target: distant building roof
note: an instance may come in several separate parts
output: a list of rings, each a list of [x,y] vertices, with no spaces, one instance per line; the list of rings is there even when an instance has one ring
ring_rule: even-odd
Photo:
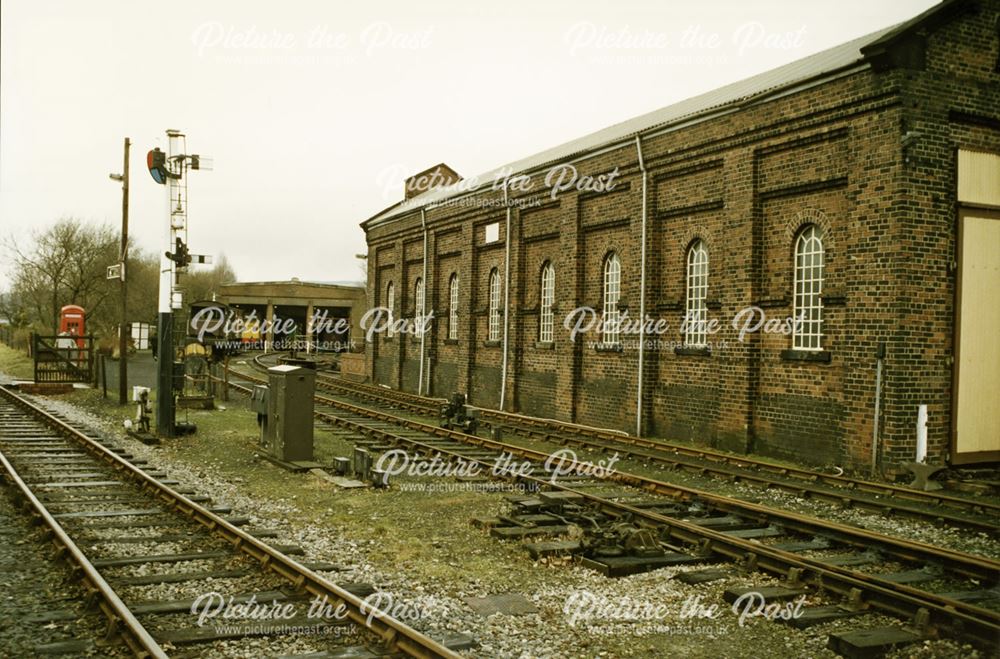
[[[544,166],[568,161],[579,155],[631,139],[639,134],[693,120],[700,116],[737,110],[741,105],[761,100],[783,90],[838,74],[858,66],[869,66],[868,56],[881,53],[880,48],[891,44],[934,15],[944,18],[953,10],[968,5],[960,0],[946,0],[910,20],[891,26],[771,70],[611,126],[523,159],[510,163],[478,177],[479,187],[492,185],[498,176],[527,172]],[[391,218],[403,215],[442,200],[466,194],[476,189],[459,185],[432,189],[388,207],[361,224],[365,228]]]
[[[235,282],[231,284],[222,285],[220,288],[224,289],[228,287],[262,286],[288,285],[291,286],[299,285],[306,286],[318,286],[348,288],[366,288],[364,282],[343,280],[318,281],[308,280],[300,280],[296,277],[288,280],[270,281],[257,281]]]
[[[366,291],[364,285],[358,282],[317,282],[292,279],[283,281],[239,282],[221,286],[218,291],[217,299],[221,302],[234,305],[258,305],[273,304],[277,306],[307,306],[311,304],[322,306],[336,306],[349,307],[355,310],[365,307]]]
[[[330,281],[309,281],[303,282],[308,284],[334,286],[366,289],[366,284],[360,281],[338,280],[332,280]]]

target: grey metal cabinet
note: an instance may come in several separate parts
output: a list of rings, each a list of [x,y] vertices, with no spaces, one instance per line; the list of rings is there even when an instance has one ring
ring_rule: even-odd
[[[267,440],[270,444],[270,452],[279,459],[290,462],[297,461],[309,461],[313,459],[313,441],[315,370],[289,365],[280,365],[268,369],[270,389],[268,404],[268,425]]]

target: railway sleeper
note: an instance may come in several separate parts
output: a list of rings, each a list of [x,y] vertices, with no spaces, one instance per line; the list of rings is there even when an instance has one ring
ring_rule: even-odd
[[[924,636],[917,632],[898,627],[880,627],[871,629],[863,629],[834,633],[829,636],[827,648],[849,659],[868,659],[881,656],[893,650],[924,640]]]
[[[756,570],[758,567],[769,572],[781,571],[780,563],[785,558],[772,556],[765,552],[761,552],[747,547],[740,549],[740,544],[728,545],[725,541],[715,540],[708,544],[717,550],[720,556],[716,557],[726,556],[730,559],[742,559],[742,566],[746,569]],[[869,592],[866,588],[865,593],[880,609],[892,611],[899,613],[905,612],[912,602],[915,591],[911,591],[913,594],[909,603],[904,600],[897,600],[893,594],[895,590],[883,586],[880,591],[878,587]],[[600,551],[596,551],[595,547],[590,546],[590,539],[584,534],[584,539],[580,541],[581,552],[583,557],[592,561],[597,554],[614,553],[614,548],[606,547]],[[848,571],[829,570],[830,586],[837,592],[845,593],[844,576],[850,577]],[[782,469],[778,472],[789,476],[793,476],[809,483],[830,482],[826,476],[813,473],[804,474],[797,472]],[[673,534],[687,542],[691,542],[692,531],[690,522],[687,529],[678,522],[675,535],[670,530],[671,526],[669,522],[659,522],[669,532],[663,537],[672,538]],[[939,608],[926,614],[924,618],[929,618],[933,613],[934,623],[942,629],[955,630],[955,625],[947,620],[946,612]],[[520,529],[516,526],[509,527],[491,528],[490,533],[494,535],[511,534],[518,534],[527,531],[534,531],[538,529]],[[765,524],[754,529],[746,529],[755,532],[762,529],[767,533],[777,536],[792,534],[777,527],[771,527]],[[817,566],[809,569],[814,572],[819,571],[819,574],[812,574],[814,585],[822,586],[821,577],[827,573]],[[546,503],[539,497],[531,503],[535,506],[534,510],[541,512],[546,510]],[[810,558],[803,557],[804,560],[814,564],[824,563],[830,565],[826,559]],[[588,528],[586,524],[580,525],[574,520],[567,519],[569,528]],[[807,533],[810,531],[804,528],[799,531],[799,527],[803,525],[794,520],[791,526],[795,527],[798,532]],[[386,414],[371,414],[377,416],[382,423],[391,420]],[[870,576],[887,584],[891,582],[887,579],[883,579],[881,574],[873,574]],[[569,505],[560,510],[561,514],[566,515],[572,511]],[[978,631],[989,626],[976,624],[974,626]],[[860,610],[861,607],[854,607],[849,604],[845,608],[851,610]],[[924,575],[913,577],[906,575],[904,579],[916,578],[923,579]],[[857,580],[860,583],[864,581],[864,575],[860,574]],[[893,496],[896,491],[886,487],[887,492],[893,492],[888,496]],[[726,535],[725,531],[714,531],[710,533]],[[404,422],[412,428],[416,422]],[[845,549],[851,543],[842,543]],[[807,551],[811,548],[803,546],[803,551]],[[657,490],[658,488],[646,486],[651,490]],[[652,558],[652,555],[647,557],[632,557],[635,558]],[[862,560],[868,561],[869,557],[865,556]],[[857,552],[853,552],[853,556],[858,556]],[[589,548],[592,555],[587,555]],[[506,532],[500,530],[504,528],[508,529]],[[616,556],[606,556],[606,558],[613,558]],[[980,634],[979,639],[986,638]],[[571,539],[564,542],[570,542],[576,539]],[[363,423],[370,423],[370,421],[363,421]],[[621,542],[608,544],[622,544]],[[732,552],[741,552],[738,555]],[[473,442],[471,437],[468,442]],[[380,429],[380,433],[386,432]],[[579,532],[573,532],[574,536]],[[708,557],[702,557],[703,561]],[[860,592],[858,600],[860,603]],[[844,492],[850,491],[845,489]],[[851,560],[859,560],[855,558]]]

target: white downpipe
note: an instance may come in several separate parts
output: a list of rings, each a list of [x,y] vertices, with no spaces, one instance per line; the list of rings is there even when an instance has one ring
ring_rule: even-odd
[[[642,174],[641,238],[640,275],[640,287],[639,314],[640,324],[638,338],[639,342],[638,349],[637,404],[635,436],[642,436],[643,392],[644,368],[644,333],[646,286],[647,200],[647,171],[644,164],[640,135],[636,135],[635,140],[637,150],[639,167]]]
[[[870,476],[874,478],[877,467],[879,430],[880,404],[880,398],[882,382],[882,358],[878,358],[876,369],[875,402],[873,424],[872,450]]]
[[[418,310],[424,326],[421,330],[420,339],[420,361],[418,375],[418,395],[423,395],[424,391],[424,368],[425,360],[426,322],[425,314],[427,297],[429,288],[427,278],[427,245],[428,239],[425,210],[421,208],[421,222],[423,233],[423,265],[422,280],[423,293],[421,303],[421,309]]]
[[[918,406],[917,426],[916,449],[915,462],[920,463],[924,463],[927,455],[927,430],[928,412],[926,403]]]
[[[505,240],[505,265],[504,288],[504,311],[503,346],[499,410],[504,411],[507,371],[508,367],[509,311],[510,269],[511,241],[511,210],[508,195],[508,188],[505,181],[503,190],[506,213]]]

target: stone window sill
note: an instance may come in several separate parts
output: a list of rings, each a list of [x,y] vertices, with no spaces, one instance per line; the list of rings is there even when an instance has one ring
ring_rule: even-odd
[[[790,349],[781,351],[781,359],[785,361],[813,362],[822,363],[830,363],[832,358],[830,351],[820,350],[816,351],[808,350],[802,350]]]
[[[483,342],[483,347],[492,348],[497,348],[501,346],[501,341],[497,340],[493,341],[494,340],[488,340]]]
[[[609,344],[601,343],[594,346],[595,352],[619,353],[623,353],[623,348],[621,344]]]
[[[680,356],[711,357],[711,349],[705,346],[678,346],[674,348],[675,355]]]
[[[539,341],[534,344],[535,349],[540,350],[554,350],[554,342],[548,341],[545,342]]]

